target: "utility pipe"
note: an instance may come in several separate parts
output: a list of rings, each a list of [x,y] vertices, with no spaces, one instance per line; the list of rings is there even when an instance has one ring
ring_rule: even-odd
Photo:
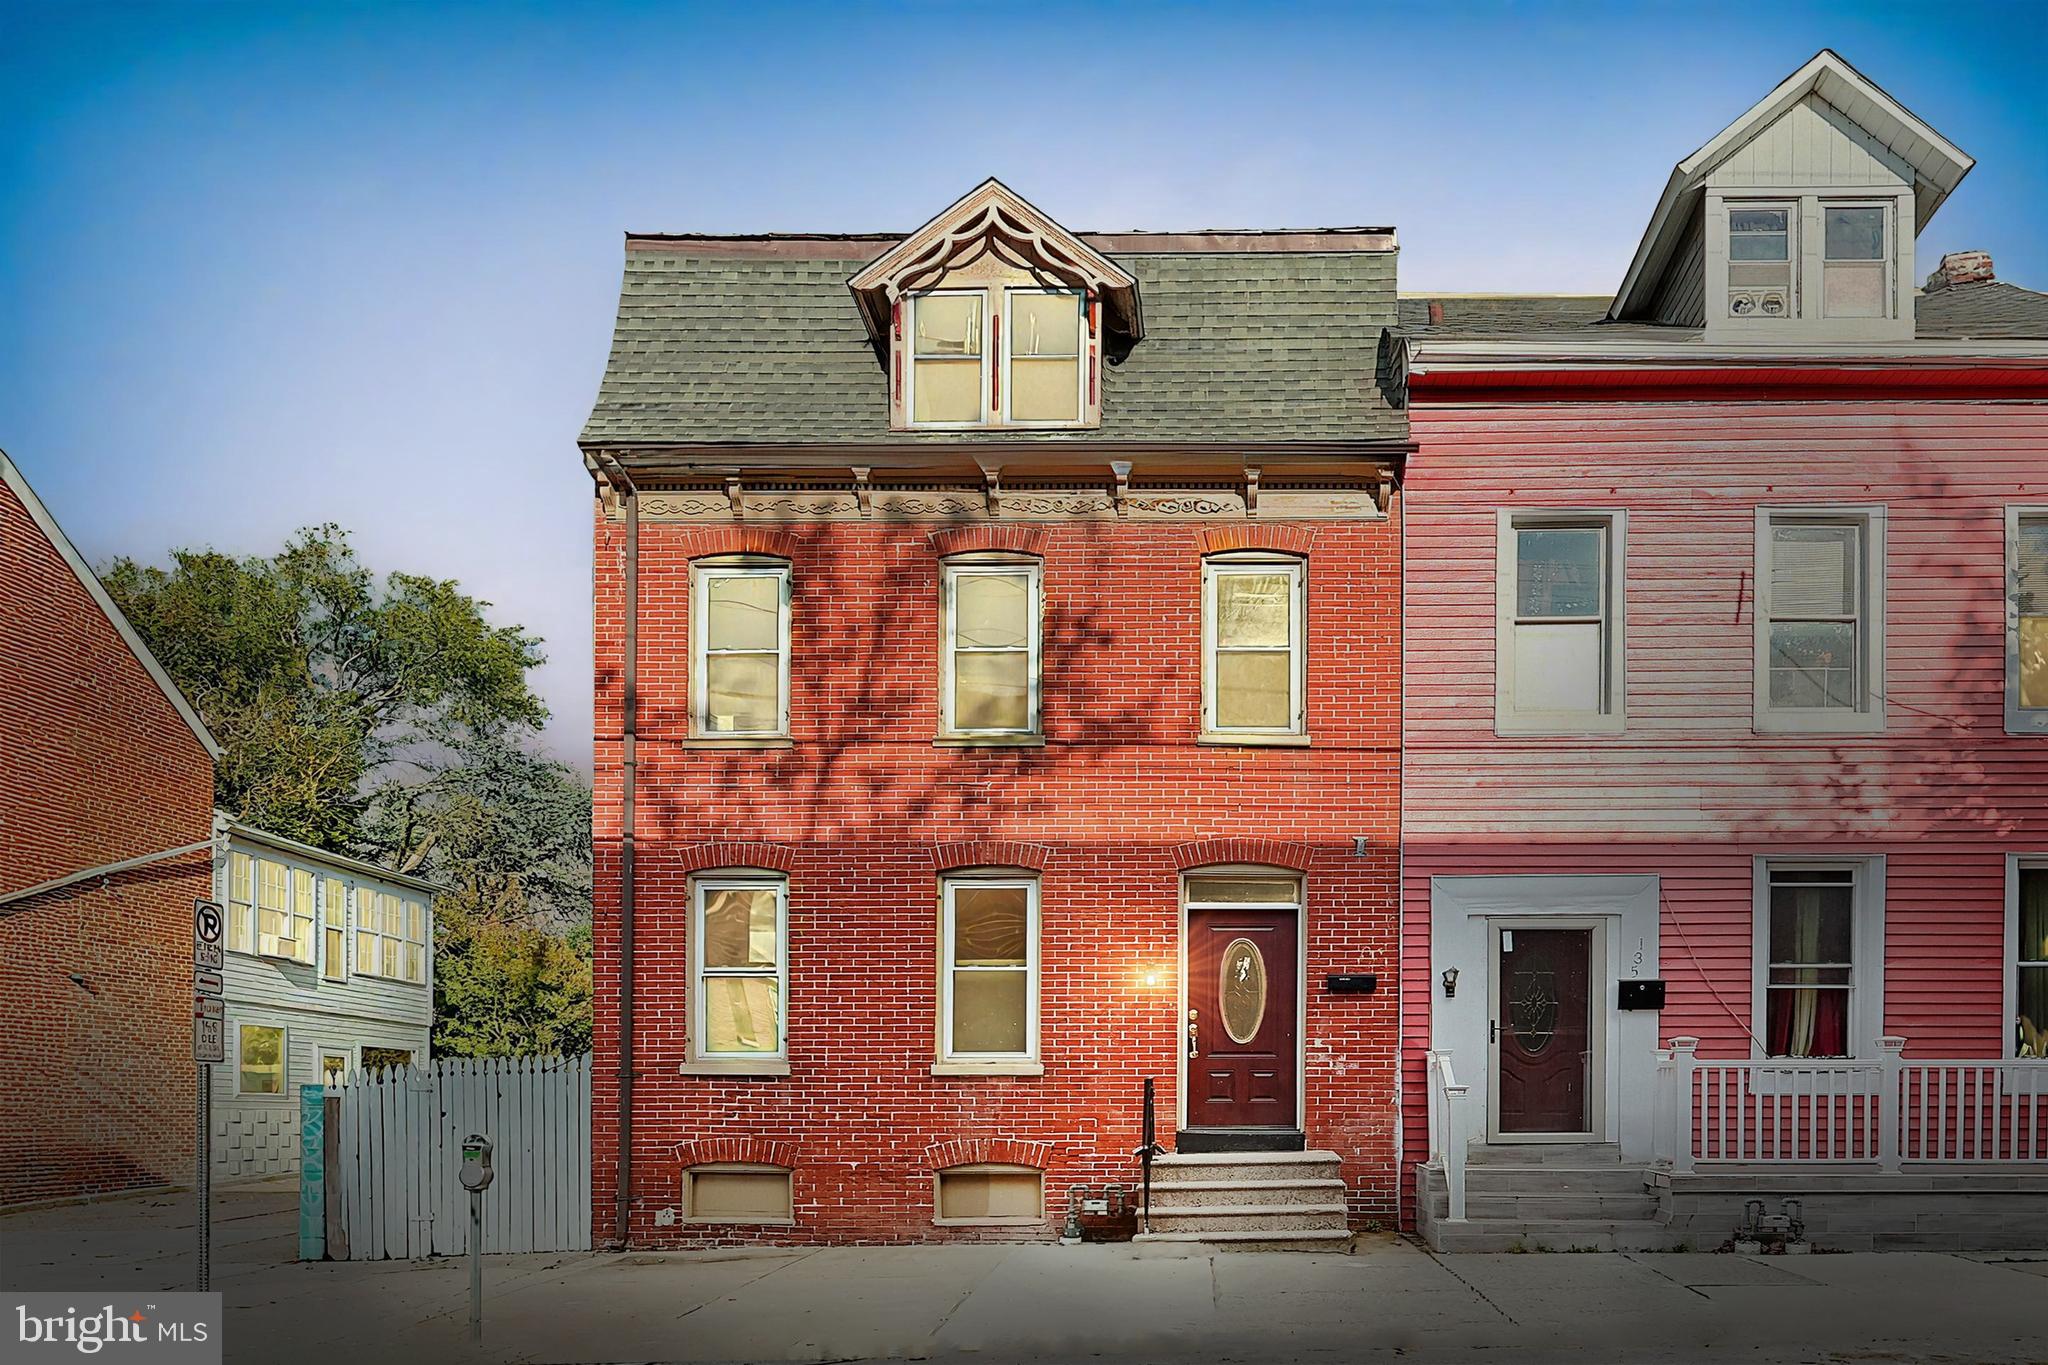
[[[110,876],[168,859],[212,848],[215,840],[208,839],[137,857],[101,865],[0,895],[0,908],[98,877]]]
[[[626,546],[624,572],[621,858],[620,869],[620,970],[619,997],[618,1152],[616,1167],[615,1239],[621,1248],[628,1245],[632,1162],[632,1107],[634,1076],[635,874],[636,858],[635,818],[637,771],[637,646],[639,606],[638,575],[639,527],[637,489],[626,477],[624,498]]]

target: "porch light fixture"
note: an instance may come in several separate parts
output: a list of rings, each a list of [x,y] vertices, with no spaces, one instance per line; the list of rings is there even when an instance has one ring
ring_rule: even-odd
[[[1455,967],[1450,967],[1445,969],[1441,975],[1444,994],[1446,998],[1455,997],[1459,969]]]

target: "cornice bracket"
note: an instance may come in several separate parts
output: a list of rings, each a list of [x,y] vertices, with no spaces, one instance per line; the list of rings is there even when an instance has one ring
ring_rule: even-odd
[[[870,482],[871,466],[854,466],[852,469],[854,488],[859,514],[863,518],[870,518],[872,514],[872,491]]]
[[[1110,467],[1115,479],[1114,500],[1116,516],[1127,517],[1128,511],[1129,481],[1133,462],[1125,460],[1110,461]]]

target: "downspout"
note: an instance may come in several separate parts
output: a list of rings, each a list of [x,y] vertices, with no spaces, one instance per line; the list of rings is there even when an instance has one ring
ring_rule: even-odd
[[[616,1197],[615,1238],[622,1248],[628,1245],[632,1162],[632,1105],[635,1067],[634,1046],[635,909],[637,745],[637,643],[639,610],[638,569],[639,531],[637,489],[627,476],[624,496],[626,536],[624,576],[621,859],[620,870],[620,994],[618,1114],[619,1144]]]

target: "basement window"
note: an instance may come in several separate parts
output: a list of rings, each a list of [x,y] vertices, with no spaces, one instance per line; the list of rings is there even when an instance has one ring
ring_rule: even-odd
[[[685,1169],[683,1196],[686,1221],[697,1223],[781,1226],[794,1225],[792,1173],[788,1168],[758,1163],[708,1163]]]
[[[1033,1167],[999,1164],[958,1165],[935,1173],[935,1224],[943,1226],[1037,1226],[1044,1221],[1043,1173]]]

